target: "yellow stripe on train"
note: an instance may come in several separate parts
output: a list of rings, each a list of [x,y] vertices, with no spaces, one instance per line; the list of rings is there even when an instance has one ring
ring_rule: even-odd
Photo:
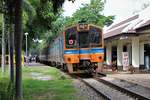
[[[79,63],[79,55],[77,54],[64,54],[64,59],[66,63],[70,63],[71,64],[75,63]]]
[[[72,64],[75,63],[79,63],[80,61],[80,60],[84,59],[88,59],[92,62],[103,62],[104,60],[104,54],[102,53],[95,53],[93,54],[65,54],[64,57],[65,62],[68,63]]]

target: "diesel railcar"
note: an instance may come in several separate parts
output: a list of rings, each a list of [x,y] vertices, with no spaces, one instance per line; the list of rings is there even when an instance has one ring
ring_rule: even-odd
[[[45,61],[53,66],[62,67],[60,68],[67,69],[69,73],[84,73],[88,72],[88,73],[94,70],[98,70],[97,71],[101,70],[102,64],[104,60],[104,47],[103,34],[102,29],[95,25],[91,24],[79,23],[81,24],[79,24],[66,28],[63,33],[58,36],[48,47],[48,51],[49,52],[45,53],[45,58],[40,57],[41,62],[42,61],[45,60]]]

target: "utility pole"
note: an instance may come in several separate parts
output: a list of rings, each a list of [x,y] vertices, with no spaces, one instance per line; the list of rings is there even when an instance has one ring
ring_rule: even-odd
[[[28,33],[27,32],[25,33],[26,39],[26,59],[28,57],[28,53],[27,50],[28,46],[27,39]]]

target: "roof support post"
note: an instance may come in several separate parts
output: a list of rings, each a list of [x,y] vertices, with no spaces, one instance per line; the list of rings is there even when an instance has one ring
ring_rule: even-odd
[[[122,58],[123,46],[123,41],[119,40],[121,41],[118,41],[117,46],[117,66],[122,66]]]
[[[106,46],[106,61],[107,65],[111,65],[112,55],[112,48],[111,43],[108,43]]]
[[[139,48],[140,50],[139,45],[139,37],[133,37],[132,40],[132,65],[135,67],[139,67],[139,60],[140,62],[139,55]]]

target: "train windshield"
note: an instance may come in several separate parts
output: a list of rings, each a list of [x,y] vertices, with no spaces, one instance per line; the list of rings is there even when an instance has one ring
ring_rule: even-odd
[[[65,33],[66,41],[66,48],[77,48],[77,30],[75,26],[74,28],[73,28],[66,30],[66,35]]]
[[[90,38],[89,37],[90,41],[90,46],[93,47],[97,47],[102,46],[102,33],[100,29],[99,28],[91,27],[90,28],[90,33],[89,31],[90,36],[89,34]]]
[[[79,32],[78,36],[79,34],[79,47],[82,48],[88,48],[89,46],[89,32]]]

